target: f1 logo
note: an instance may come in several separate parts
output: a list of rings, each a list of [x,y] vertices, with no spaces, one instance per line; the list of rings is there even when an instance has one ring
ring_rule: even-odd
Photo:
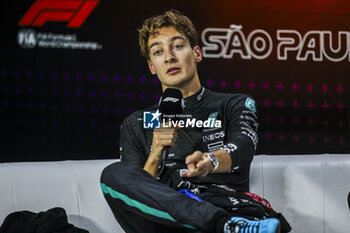
[[[179,99],[171,97],[166,97],[163,101],[165,102],[169,102],[170,101],[174,103],[177,103],[175,102],[179,101]]]
[[[61,22],[68,21],[67,28],[79,28],[83,24],[86,19],[96,6],[100,0],[37,0],[26,13],[23,17],[19,23],[19,26],[33,26],[40,27],[44,25],[47,21],[59,21]]]

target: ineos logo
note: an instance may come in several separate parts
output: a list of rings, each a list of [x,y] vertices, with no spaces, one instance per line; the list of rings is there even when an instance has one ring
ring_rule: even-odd
[[[203,142],[211,141],[225,137],[225,132],[223,131],[219,131],[221,132],[217,132],[209,135],[204,135],[203,138]]]
[[[37,35],[35,31],[31,29],[23,29],[18,32],[18,35],[17,40],[19,45],[24,48],[33,48],[36,46],[37,42]]]

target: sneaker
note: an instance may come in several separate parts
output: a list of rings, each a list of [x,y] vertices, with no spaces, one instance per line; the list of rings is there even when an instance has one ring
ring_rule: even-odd
[[[224,228],[224,233],[280,233],[280,223],[278,219],[274,218],[268,218],[268,219],[253,221],[255,220],[249,220],[245,218],[239,217],[232,217],[230,220],[225,223]]]

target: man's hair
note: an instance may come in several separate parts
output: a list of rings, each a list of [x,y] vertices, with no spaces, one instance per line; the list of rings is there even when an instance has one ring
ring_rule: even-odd
[[[192,48],[198,45],[198,34],[193,24],[189,18],[176,10],[168,10],[164,14],[152,17],[145,20],[141,29],[138,29],[139,33],[139,43],[142,57],[143,55],[149,61],[148,40],[150,36],[155,36],[159,33],[159,29],[163,27],[173,26],[177,31],[185,35],[188,39]]]

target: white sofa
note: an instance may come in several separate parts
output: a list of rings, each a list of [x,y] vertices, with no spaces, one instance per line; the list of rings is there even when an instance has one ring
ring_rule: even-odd
[[[251,175],[251,191],[268,199],[274,208],[283,213],[292,226],[294,233],[350,233],[350,213],[347,202],[347,196],[350,190],[350,155],[326,155],[269,156],[265,155],[255,156],[252,164]],[[77,226],[88,230],[92,233],[118,233],[123,231],[114,218],[101,192],[99,182],[101,172],[104,167],[118,160],[87,160],[85,161],[36,162],[12,163],[0,163],[0,225],[7,215],[15,211],[28,210],[35,212],[43,211],[55,207],[63,207],[67,212],[69,222]]]

